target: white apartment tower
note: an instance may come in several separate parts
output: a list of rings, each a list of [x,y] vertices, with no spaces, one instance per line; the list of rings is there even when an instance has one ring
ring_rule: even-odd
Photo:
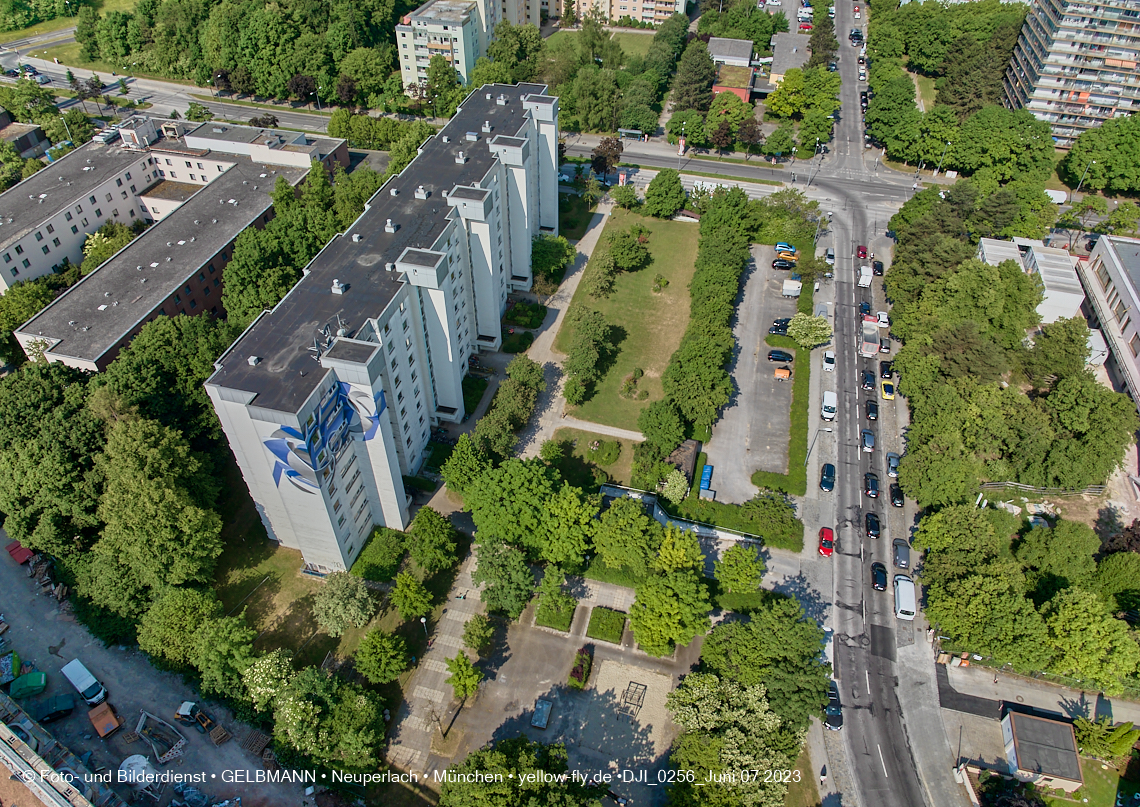
[[[1083,131],[1098,126],[1107,119],[1129,115],[1140,109],[1140,4],[1135,0],[1097,0],[1090,2],[1075,0],[1033,0],[1015,49],[1005,80],[1006,103],[1012,108],[1026,108],[1039,119],[1050,123],[1057,146],[1068,148]]]
[[[432,425],[463,420],[462,382],[472,353],[501,347],[500,321],[509,290],[531,288],[530,241],[541,232],[557,234],[557,165],[558,103],[541,84],[488,85],[470,94],[448,125],[422,145],[417,159],[376,193],[349,231],[334,238],[305,269],[304,277],[272,311],[264,312],[219,360],[206,388],[270,537],[303,552],[308,571],[320,574],[349,568],[375,524],[401,528],[408,524],[408,501],[401,478],[420,469]]]
[[[477,59],[485,54],[494,23],[488,16],[497,10],[492,2],[469,0],[430,0],[413,12],[404,16],[396,27],[396,40],[400,62],[401,78],[404,86],[426,84],[428,64],[433,56],[440,55],[458,72],[462,82],[466,83]]]

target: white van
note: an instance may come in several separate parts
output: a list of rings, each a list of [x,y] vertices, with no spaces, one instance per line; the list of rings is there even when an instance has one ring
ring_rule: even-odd
[[[93,706],[100,704],[106,699],[107,693],[105,689],[99,682],[77,658],[62,667],[61,672],[85,700],[88,705]]]
[[[915,618],[916,608],[916,597],[914,583],[908,575],[896,574],[893,579],[895,611],[896,619],[910,621]]]
[[[831,391],[824,391],[822,397],[821,416],[824,421],[833,421],[837,413],[837,396],[835,392]]]

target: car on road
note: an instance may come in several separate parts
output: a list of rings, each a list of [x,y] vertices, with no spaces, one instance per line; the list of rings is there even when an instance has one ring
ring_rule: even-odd
[[[885,591],[888,577],[887,570],[884,564],[880,562],[874,562],[871,566],[871,576],[873,589],[877,591]]]
[[[857,250],[857,258],[862,259],[866,259],[868,255],[868,250],[867,246],[863,245],[858,245]]]
[[[864,301],[859,304],[859,317],[860,321],[864,316],[869,316],[871,311],[870,303]]]
[[[569,183],[573,181],[572,177],[565,173],[560,173],[558,176],[558,181],[560,182]]]
[[[899,477],[898,471],[901,458],[897,453],[891,452],[886,455],[887,465],[887,471],[888,477],[895,478]]]
[[[900,486],[896,483],[892,483],[889,492],[891,505],[895,507],[903,507],[905,502],[904,496]]]
[[[872,400],[868,400],[866,403],[866,418],[869,420],[874,421],[878,420],[879,410],[878,404]]]
[[[877,514],[869,511],[865,513],[865,531],[868,538],[879,538],[881,533],[881,525]]]
[[[826,264],[834,266],[835,262],[835,252],[833,248],[827,248],[824,257]]]
[[[864,492],[867,497],[872,498],[877,498],[879,494],[879,480],[876,474],[872,473],[866,473],[864,476]]]
[[[876,315],[879,328],[890,328],[889,316],[887,312],[883,311],[878,311]]]
[[[881,396],[883,400],[893,400],[895,396],[895,387],[892,382],[883,380],[881,383]]]
[[[873,275],[878,276],[884,276],[884,266],[883,262],[875,259],[872,263],[872,267]]]
[[[909,568],[910,564],[910,544],[904,539],[899,538],[892,541],[892,553],[893,563],[896,568],[905,569]]]
[[[6,69],[4,72],[4,76],[11,78],[18,78],[19,74],[16,70],[12,69]]]
[[[826,371],[834,371],[836,363],[835,353],[832,351],[825,351],[823,355],[823,369]]]
[[[874,373],[869,370],[864,370],[862,373],[861,388],[866,391],[873,391],[875,387]]]
[[[819,532],[819,544],[818,548],[819,554],[825,557],[831,557],[834,551],[834,538],[833,529],[826,527],[822,527]]]
[[[820,482],[820,489],[825,492],[829,492],[833,491],[835,483],[835,465],[828,463],[822,466]]]
[[[891,379],[893,376],[893,361],[879,361],[879,374],[881,379]]]
[[[830,18],[834,19],[836,11],[835,5],[830,5],[828,10],[828,14]]]
[[[771,350],[768,354],[768,361],[773,362],[789,362],[793,361],[793,355],[787,351],[779,350]]]
[[[19,65],[19,70],[25,75],[29,76],[33,76],[38,74],[38,70],[30,65],[25,64],[23,65]]]
[[[843,723],[842,711],[837,682],[833,681],[830,682],[828,698],[828,704],[826,708],[826,714],[825,725],[829,730],[838,731],[842,729]]]
[[[858,81],[867,81],[867,75],[865,69],[861,67],[858,74]]]
[[[880,346],[879,351],[880,353],[889,354],[891,351],[891,341],[889,337],[885,336],[880,336]]]
[[[861,447],[863,452],[867,453],[871,453],[874,451],[875,443],[875,437],[873,432],[868,429],[861,430]]]
[[[855,5],[854,10],[854,18],[858,20],[859,19],[861,19],[861,14],[860,7]]]
[[[780,270],[790,270],[796,268],[796,264],[793,262],[779,257],[778,259],[774,260],[771,265],[773,269]]]

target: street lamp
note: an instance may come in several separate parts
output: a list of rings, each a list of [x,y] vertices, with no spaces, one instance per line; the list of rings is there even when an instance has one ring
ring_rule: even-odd
[[[1073,198],[1080,190],[1086,177],[1091,165],[1095,164],[1095,160],[1090,160],[1090,161],[1083,173],[1076,190],[1070,195],[1070,205],[1072,202]]]
[[[805,458],[804,467],[807,467],[812,451],[820,433],[823,432],[832,433],[833,429],[829,427],[824,427],[817,430]]]
[[[422,626],[423,626],[425,633],[425,638],[428,638],[430,640],[426,626],[426,617],[421,617],[420,620]]]
[[[685,127],[686,121],[682,121],[682,126],[678,152],[677,170],[679,171],[681,166],[681,157],[684,149],[685,137]]]
[[[939,162],[938,168],[935,173],[936,175],[940,174],[944,159],[948,150],[951,145],[951,141],[947,141],[944,150],[943,154]]]
[[[323,88],[319,85],[316,93],[315,93],[318,111],[319,113],[321,110],[319,95],[319,91]]]

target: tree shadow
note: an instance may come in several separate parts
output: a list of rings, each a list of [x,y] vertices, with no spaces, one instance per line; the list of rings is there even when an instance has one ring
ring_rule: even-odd
[[[1071,697],[1062,696],[1059,701],[1061,711],[1069,718],[1074,719],[1081,717],[1090,719],[1095,717],[1098,710],[1101,697],[1099,696],[1091,702],[1083,691],[1079,696]],[[1109,704],[1109,712],[1112,709]]]
[[[1098,510],[1094,530],[1101,539],[1105,541],[1122,533],[1125,527],[1123,518],[1126,514],[1125,509],[1109,501],[1105,506]]]
[[[507,639],[510,627],[510,621],[503,616],[489,616],[493,628],[493,632],[490,647],[485,655],[480,658],[476,665],[484,674],[484,680],[494,681],[502,667],[512,659],[513,655]]]
[[[832,604],[816,589],[801,571],[793,577],[787,577],[772,587],[774,591],[796,599],[804,610],[807,617],[821,623],[825,622]]]

